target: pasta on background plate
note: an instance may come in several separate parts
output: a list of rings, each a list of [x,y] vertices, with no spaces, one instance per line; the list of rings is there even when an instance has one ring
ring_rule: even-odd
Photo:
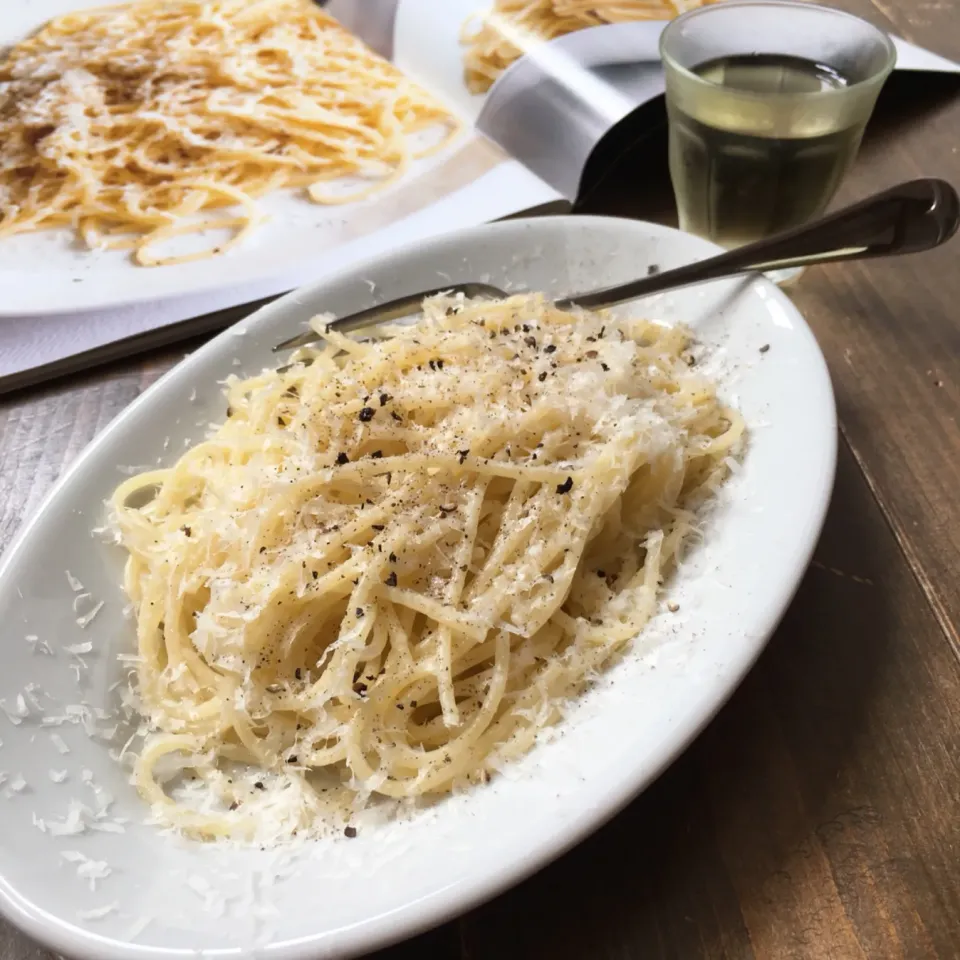
[[[61,226],[75,230],[90,248],[131,249],[136,263],[153,267],[206,258],[236,246],[263,221],[257,198],[284,188],[301,188],[317,204],[339,204],[358,200],[398,179],[414,158],[441,148],[457,131],[458,123],[443,107],[309,0],[138,0],[133,3],[79,11],[56,18],[0,57],[0,236]],[[163,253],[171,239],[213,230],[228,231],[228,238],[185,253]]]
[[[669,20],[688,10],[720,0],[494,0],[492,7],[467,21],[463,28],[461,40],[464,47],[465,82],[471,93],[485,93],[503,71],[522,55],[528,45],[558,37],[593,26],[634,21]]]

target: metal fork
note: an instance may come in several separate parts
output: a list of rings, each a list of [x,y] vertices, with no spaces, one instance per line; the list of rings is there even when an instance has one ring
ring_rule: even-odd
[[[662,291],[746,273],[788,269],[822,263],[899,255],[931,249],[951,239],[960,224],[960,199],[952,186],[945,181],[927,178],[906,182],[808,224],[698,262],[622,284],[558,299],[555,304],[559,309],[609,307]],[[491,284],[466,282],[414,293],[335,319],[327,325],[329,329],[346,332],[418,313],[424,299],[441,294],[462,294],[467,298],[503,298],[508,293]],[[310,330],[274,346],[274,352],[305,346],[323,339],[323,334]]]

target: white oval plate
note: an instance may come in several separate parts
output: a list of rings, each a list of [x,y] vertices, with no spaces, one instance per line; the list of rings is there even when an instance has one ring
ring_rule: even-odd
[[[564,851],[616,812],[678,755],[727,698],[761,651],[805,570],[828,504],[835,462],[835,411],[826,367],[809,329],[785,295],[764,280],[725,282],[650,299],[643,314],[691,324],[706,344],[724,394],[744,412],[752,433],[743,467],[731,481],[690,560],[668,588],[680,611],[661,611],[624,660],[572,708],[555,736],[485,787],[446,800],[410,821],[361,830],[359,837],[318,842],[293,855],[199,844],[165,836],[143,822],[146,810],[109,752],[110,744],[87,735],[64,708],[84,701],[97,728],[111,728],[119,694],[110,687],[124,676],[116,654],[133,649],[133,632],[120,586],[122,555],[90,533],[104,519],[103,501],[130,468],[170,461],[224,414],[219,382],[232,373],[253,372],[274,362],[269,349],[319,311],[347,312],[381,299],[468,278],[562,294],[642,276],[651,264],[666,269],[713,253],[711,244],[659,226],[611,219],[562,217],[500,223],[439,238],[369,263],[279,300],[200,349],[130,406],[80,457],[16,540],[0,569],[0,623],[4,624],[0,696],[12,718],[0,711],[0,767],[8,776],[0,791],[0,907],[9,919],[56,951],[87,960],[168,960],[195,951],[209,957],[351,957],[430,926],[506,888]],[[125,819],[124,831],[52,835],[75,797],[94,810],[105,789],[115,798],[101,824]],[[106,864],[111,871],[90,890],[77,855]],[[104,606],[84,630],[75,619],[101,600]],[[100,920],[81,919],[79,911],[112,907]],[[73,656],[66,647],[90,641],[93,652]],[[62,754],[51,734],[59,735],[70,752]],[[76,592],[65,571],[84,584]]]

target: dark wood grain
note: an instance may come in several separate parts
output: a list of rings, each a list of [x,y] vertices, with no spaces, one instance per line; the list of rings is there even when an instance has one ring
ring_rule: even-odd
[[[957,243],[927,255],[876,264],[851,264],[847,269],[821,268],[814,281],[798,285],[795,296],[823,346],[833,374],[843,432],[956,654],[960,657],[960,506],[955,487],[960,450],[957,415],[960,410],[960,276],[957,269]],[[841,191],[841,202],[909,177],[941,176],[960,184],[960,81],[901,77],[889,85],[852,177]],[[955,1],[922,3],[909,0],[843,0],[840,5],[943,55],[960,61],[960,5]]]
[[[725,709],[677,764],[607,827],[532,879],[460,921],[376,955],[378,960],[429,957],[438,960],[575,960],[955,960],[960,951],[960,501],[953,491],[960,469],[957,367],[960,345],[960,272],[955,245],[916,259],[812,269],[792,292],[819,338],[833,373],[843,438],[836,493],[815,562],[767,652]],[[0,399],[0,550],[57,477],[96,432],[187,350],[191,345]],[[899,79],[888,88],[842,201],[909,177],[936,174],[960,184],[960,87]],[[955,0],[833,0],[945,55],[960,59],[960,4]],[[670,218],[669,187],[662,162],[646,157],[643,196],[624,168],[590,199],[596,210]],[[44,960],[48,955],[0,923],[0,960]]]
[[[941,641],[940,629],[848,450],[842,450],[835,496],[814,564],[771,646],[727,707],[679,762],[616,820],[559,862],[463,921],[470,960],[518,960],[529,957],[663,960],[705,958],[814,958],[906,960],[960,956],[960,741],[956,719],[960,708],[960,667]]]

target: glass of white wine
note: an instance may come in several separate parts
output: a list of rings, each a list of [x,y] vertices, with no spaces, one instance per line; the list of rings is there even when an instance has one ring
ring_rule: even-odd
[[[661,53],[665,69],[669,133],[669,161],[681,228],[731,249],[804,223],[823,213],[853,162],[878,95],[896,62],[896,49],[886,33],[851,14],[811,3],[782,0],[730,0],[691,11],[668,24],[661,38]],[[794,278],[799,271],[772,277],[780,283]]]

